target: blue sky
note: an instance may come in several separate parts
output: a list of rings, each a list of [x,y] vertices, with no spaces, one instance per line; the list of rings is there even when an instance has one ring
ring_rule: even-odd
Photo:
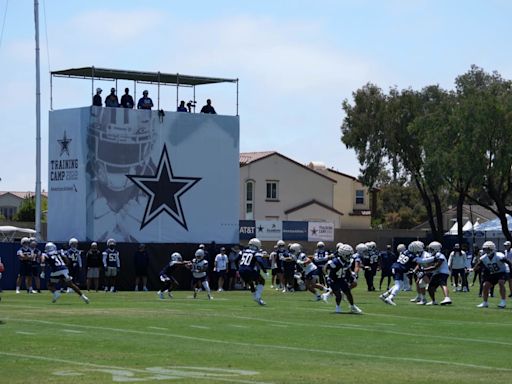
[[[186,2],[180,1],[112,1],[40,0],[41,35],[43,188],[47,186],[47,126],[49,103],[49,71],[91,65],[100,67],[169,72],[240,79],[241,151],[276,150],[300,162],[320,161],[340,171],[357,176],[359,167],[354,153],[340,143],[340,126],[343,116],[340,102],[365,83],[372,82],[386,90],[391,86],[420,88],[431,83],[452,89],[454,78],[476,64],[489,71],[496,70],[507,78],[512,78],[512,59],[510,46],[512,3],[504,0],[473,1],[399,0],[240,1],[228,0]],[[0,190],[33,190],[35,183],[35,95],[33,1],[10,0],[0,50],[0,82],[3,94],[0,110],[1,149],[0,154]],[[56,79],[54,83],[54,109],[90,105],[90,85],[87,81]],[[234,114],[235,90],[232,85],[198,87],[196,95],[200,105],[209,96],[219,113]],[[162,91],[162,107],[168,110],[175,110],[175,91],[169,88]],[[3,19],[6,0],[0,0],[0,23]],[[104,90],[112,87],[111,82],[98,83]],[[156,88],[149,87],[150,94],[156,97]],[[133,85],[120,82],[119,88]],[[190,98],[183,90],[183,99]]]

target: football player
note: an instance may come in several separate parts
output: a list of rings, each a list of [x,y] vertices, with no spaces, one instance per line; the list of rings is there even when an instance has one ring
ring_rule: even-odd
[[[476,307],[485,308],[489,307],[488,300],[490,288],[498,284],[501,298],[498,308],[506,308],[506,298],[505,281],[507,280],[506,271],[506,265],[512,268],[512,263],[508,260],[504,254],[496,251],[496,247],[493,241],[485,241],[482,247],[483,255],[480,257],[474,268],[476,270],[483,269],[482,277],[483,285],[483,302]]]
[[[41,268],[42,266],[41,278],[45,279],[45,266],[48,265],[51,271],[48,283],[48,288],[52,294],[52,302],[55,303],[61,295],[59,291],[57,290],[55,285],[59,283],[63,286],[69,287],[78,294],[83,301],[88,305],[89,300],[72,281],[72,277],[69,275],[69,271],[67,267],[67,260],[57,249],[54,243],[49,242],[45,245],[45,249],[41,259]]]
[[[20,262],[20,271],[17,277],[16,284],[16,293],[19,294],[22,282],[24,279],[27,293],[32,293],[32,266],[34,255],[30,247],[30,239],[26,237],[23,237],[20,242],[22,247],[17,251],[17,256]]]
[[[367,251],[362,253],[361,256],[362,265],[364,270],[364,275],[367,285],[368,291],[375,291],[375,289],[373,281],[377,271],[379,263],[379,255],[376,244],[376,243],[372,241],[365,244]]]
[[[394,298],[402,288],[405,275],[416,266],[415,258],[422,256],[424,251],[424,244],[420,241],[414,241],[409,244],[408,249],[399,254],[396,262],[392,266],[394,282],[393,287],[379,296],[379,298],[387,304],[395,306]]]
[[[368,250],[367,246],[363,243],[359,243],[356,247],[356,251],[351,257],[352,261],[351,268],[354,273],[352,276],[351,280],[351,287],[352,289],[356,287],[357,285],[358,274],[362,267],[362,258],[367,254]]]
[[[326,250],[324,242],[320,241],[318,242],[317,243],[316,248],[314,254],[313,261],[315,264],[319,269],[319,279],[320,283],[325,284],[326,280],[324,275],[323,274],[323,268],[329,259],[329,252]],[[336,248],[337,250],[338,248],[338,244]]]
[[[37,247],[38,244],[35,238],[30,238],[30,247],[32,254],[32,279],[35,284],[36,292],[41,294],[40,285],[41,287],[40,274],[41,251]]]
[[[5,268],[3,262],[2,264],[1,256],[0,259],[0,280],[1,282],[3,271],[4,273]],[[2,292],[1,283],[0,284],[0,293]],[[1,298],[0,296],[0,300],[1,302]]]
[[[162,284],[160,289],[157,293],[160,299],[164,299],[164,292],[168,292],[169,298],[172,298],[172,290],[179,286],[179,284],[173,275],[176,269],[180,266],[189,265],[189,262],[183,262],[181,254],[177,252],[172,253],[170,262],[166,264],[160,272],[159,277]]]
[[[425,253],[421,258],[417,258],[416,261],[418,264],[418,270],[417,277],[419,286],[423,277],[422,274],[432,272],[432,274],[428,284],[428,291],[431,301],[425,304],[427,305],[437,305],[435,298],[435,291],[440,286],[444,294],[444,299],[439,303],[442,305],[448,305],[452,304],[449,294],[447,283],[448,279],[450,273],[447,260],[445,256],[441,251],[442,247],[441,243],[434,241],[428,245],[428,253]],[[419,265],[428,265],[420,270]]]
[[[317,301],[321,300],[321,294],[317,293],[317,289],[321,289],[324,293],[329,290],[323,285],[319,283],[320,270],[310,257],[309,257],[304,253],[302,251],[301,244],[295,243],[290,245],[290,252],[296,256],[297,260],[297,264],[303,271],[305,277],[305,281],[306,289],[312,293],[316,298]]]
[[[270,288],[276,288],[276,290],[280,290],[284,288],[283,266],[281,265],[280,252],[284,252],[286,249],[286,245],[283,240],[279,240],[274,247],[274,250],[270,254],[270,268],[272,271],[272,284]],[[277,281],[279,281],[279,285],[277,285]]]
[[[71,238],[68,243],[69,248],[66,250],[65,255],[69,263],[68,267],[69,269],[70,275],[73,279],[76,285],[79,285],[80,279],[80,273],[82,266],[81,250],[78,250],[78,240],[75,238]],[[70,293],[72,289],[68,288],[67,292]]]
[[[278,255],[281,262],[282,267],[283,271],[283,287],[282,291],[283,293],[288,291],[293,293],[294,289],[295,279],[296,261],[295,256],[290,253],[287,249],[283,247],[278,247]]]
[[[262,299],[262,293],[264,288],[265,280],[261,275],[260,271],[267,273],[260,249],[261,247],[261,241],[256,238],[249,239],[248,247],[243,250],[240,256],[239,263],[239,273],[241,278],[249,287],[253,295],[253,299],[260,305],[265,305],[266,303]]]
[[[120,268],[120,259],[119,252],[116,248],[116,241],[111,238],[107,240],[107,249],[102,253],[103,258],[102,259],[105,272],[106,282],[105,288],[105,292],[116,292],[115,284],[117,275]]]
[[[353,296],[351,290],[352,281],[355,274],[352,270],[352,265],[354,261],[352,257],[354,253],[352,247],[347,244],[342,244],[339,249],[336,256],[328,261],[324,266],[323,270],[330,281],[330,287],[336,298],[336,304],[335,313],[341,313],[342,311],[341,306],[342,292],[345,294],[350,305],[350,309],[352,313],[359,314],[363,311],[354,304]],[[323,293],[323,297],[328,296],[328,293]]]
[[[197,293],[201,290],[201,286],[206,290],[209,300],[213,299],[209,285],[207,274],[208,268],[208,262],[205,258],[205,251],[200,248],[195,252],[195,257],[192,261],[190,266],[192,271],[192,276],[193,278],[192,283],[194,291],[193,295],[194,299],[197,297]]]

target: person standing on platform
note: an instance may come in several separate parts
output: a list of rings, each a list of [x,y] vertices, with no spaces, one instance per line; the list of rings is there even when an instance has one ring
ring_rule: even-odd
[[[116,90],[115,88],[111,88],[111,93],[106,97],[105,102],[105,106],[108,107],[118,108],[120,106],[118,98],[116,94]]]
[[[133,109],[134,107],[134,102],[133,98],[129,93],[129,88],[125,88],[125,93],[121,98],[121,106],[124,108]]]
[[[101,96],[102,90],[101,88],[97,88],[96,90],[96,94],[93,97],[93,106],[97,106],[101,107],[103,104],[102,105],[102,100]]]
[[[151,110],[154,105],[153,104],[152,99],[148,97],[148,92],[149,91],[145,90],[143,92],[143,97],[139,99],[137,106],[138,109]]]
[[[182,100],[180,103],[180,104],[177,109],[177,112],[189,112],[186,106],[185,105],[185,101]]]
[[[216,112],[214,108],[211,104],[211,99],[207,99],[207,104],[202,107],[201,112],[201,113],[210,114],[216,114]]]

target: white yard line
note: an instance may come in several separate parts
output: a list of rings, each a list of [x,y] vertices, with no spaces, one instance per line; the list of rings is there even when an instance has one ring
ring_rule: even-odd
[[[20,331],[16,331],[16,334],[27,335],[36,335],[36,333],[30,332]]]
[[[279,350],[326,354],[345,356],[360,358],[377,359],[393,361],[401,361],[419,363],[428,363],[436,365],[443,365],[467,368],[481,369],[491,371],[497,371],[512,372],[512,368],[498,367],[494,367],[487,365],[481,365],[468,363],[452,362],[441,360],[428,359],[409,357],[404,357],[387,355],[367,354],[350,352],[299,347],[269,344],[248,343],[193,336],[189,336],[170,333],[151,332],[136,330],[123,329],[111,327],[106,327],[82,325],[60,323],[40,320],[24,319],[12,319],[19,322],[46,324],[54,326],[71,327],[99,330],[129,334],[151,335],[155,336],[197,341],[219,344],[234,345],[252,348],[262,348],[272,350]],[[417,337],[419,335],[413,334]]]
[[[191,325],[188,327],[199,329],[203,329],[207,330],[211,328],[210,327],[198,325]]]
[[[157,327],[151,326],[146,327],[149,329],[157,330],[161,330],[165,331],[169,330],[167,328]]]
[[[82,331],[79,331],[70,329],[64,329],[61,331],[69,333],[81,334],[85,332]]]

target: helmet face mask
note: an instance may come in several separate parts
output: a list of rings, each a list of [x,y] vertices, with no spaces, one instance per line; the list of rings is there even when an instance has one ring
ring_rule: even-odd
[[[197,250],[196,250],[195,254],[195,258],[198,260],[202,260],[204,258],[205,254],[203,249],[199,249]]]
[[[293,254],[298,255],[301,251],[302,249],[300,244],[298,243],[294,243],[290,245],[290,250]]]
[[[325,247],[325,246],[324,242],[320,241],[317,243],[317,248],[321,249]]]
[[[21,245],[25,247],[28,247],[30,243],[30,239],[27,237],[23,237],[20,242]]]
[[[174,252],[171,256],[171,261],[180,262],[182,261],[182,257],[180,253],[176,252]]]
[[[362,255],[367,254],[368,250],[368,248],[365,243],[360,243],[356,245],[356,252],[360,255]]]
[[[486,254],[490,254],[494,252],[496,248],[494,242],[490,241],[486,241],[482,246],[482,251]]]
[[[52,242],[47,242],[45,246],[45,252],[48,253],[55,252],[57,249],[56,245]]]
[[[75,238],[71,238],[69,241],[68,245],[72,248],[76,248],[78,245],[78,240]]]
[[[114,249],[116,246],[116,241],[113,239],[108,239],[107,242],[107,247],[111,249]]]
[[[413,254],[417,255],[423,252],[424,250],[424,244],[420,241],[414,241],[410,243],[407,250]]]
[[[278,248],[284,248],[286,245],[284,241],[282,240],[278,240],[276,244]]]
[[[341,258],[346,261],[350,259],[354,252],[353,247],[348,244],[344,244],[338,248],[338,253],[340,257]]]
[[[438,241],[433,241],[428,245],[428,249],[431,253],[436,254],[442,251],[442,247],[441,243],[437,242]]]

